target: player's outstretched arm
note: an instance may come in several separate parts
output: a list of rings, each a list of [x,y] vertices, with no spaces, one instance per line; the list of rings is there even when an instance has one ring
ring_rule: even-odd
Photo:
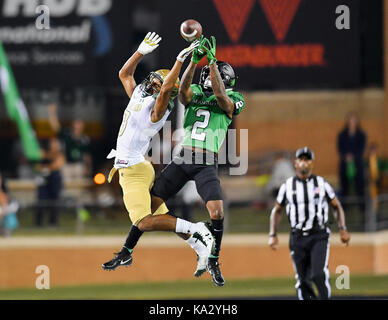
[[[210,79],[212,84],[212,88],[215,96],[217,100],[218,106],[223,110],[224,110],[228,117],[232,118],[233,112],[235,107],[233,102],[227,94],[225,88],[225,87],[218,69],[217,64],[216,65],[217,60],[215,56],[216,46],[216,42],[214,36],[211,37],[212,43],[208,42],[209,46],[207,53],[207,57],[209,62],[210,72]]]
[[[229,118],[232,118],[234,110],[234,104],[230,97],[227,95],[224,84],[222,80],[221,76],[215,63],[211,65],[210,66],[210,77],[212,85],[212,88],[217,101],[218,106],[227,114]]]
[[[128,96],[131,97],[134,90],[136,86],[136,83],[134,78],[134,74],[137,66],[143,56],[152,52],[158,47],[160,42],[162,38],[158,34],[154,33],[148,32],[146,36],[142,42],[139,46],[137,50],[126,62],[119,72],[119,77],[121,81]]]
[[[346,227],[345,216],[343,208],[340,202],[337,197],[333,197],[335,198],[329,202],[335,211],[335,215],[338,225],[340,232],[340,234],[341,242],[348,246],[350,240],[350,236],[348,232]]]
[[[151,121],[156,122],[160,121],[163,117],[167,109],[172,92],[177,85],[176,82],[180,73],[182,65],[184,61],[191,52],[199,45],[199,41],[194,41],[191,45],[180,52],[177,57],[176,62],[164,81],[159,94],[156,101],[155,106],[151,114]]]
[[[179,100],[182,104],[186,106],[187,105],[191,102],[193,94],[193,92],[190,86],[191,86],[196,67],[196,64],[191,61],[184,73],[179,87],[178,96]]]
[[[139,63],[143,56],[137,50],[126,62],[119,72],[119,77],[122,84],[129,98],[131,98],[133,92],[136,86],[136,83],[134,78],[134,74],[137,64]]]
[[[276,250],[278,246],[279,240],[278,242],[277,232],[281,219],[281,214],[282,206],[276,202],[274,207],[271,212],[270,221],[270,227],[268,245],[272,248],[270,249]]]
[[[193,94],[191,87],[192,82],[196,67],[199,62],[206,54],[205,48],[202,48],[207,38],[201,37],[199,40],[199,44],[197,48],[193,52],[191,60],[182,77],[182,81],[181,81],[178,93],[178,97],[181,103],[186,106],[191,102]]]
[[[183,63],[177,60],[165,79],[162,86],[156,101],[155,106],[151,114],[151,121],[155,123],[156,122],[160,121],[163,117],[167,109],[171,95],[180,72],[182,64]]]

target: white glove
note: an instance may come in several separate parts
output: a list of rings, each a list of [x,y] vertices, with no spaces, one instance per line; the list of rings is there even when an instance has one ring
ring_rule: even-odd
[[[143,55],[149,54],[150,53],[156,49],[159,45],[159,43],[162,39],[159,35],[154,32],[148,32],[141,44],[139,46],[137,51]]]
[[[193,52],[195,48],[199,46],[200,42],[201,41],[197,40],[193,42],[192,42],[190,46],[182,50],[178,55],[176,59],[181,62],[183,63],[185,59],[186,59],[189,54]]]

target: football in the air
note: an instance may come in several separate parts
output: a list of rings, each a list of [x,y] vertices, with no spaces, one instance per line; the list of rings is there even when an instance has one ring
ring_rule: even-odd
[[[181,36],[188,42],[192,42],[197,39],[202,35],[202,28],[201,24],[197,21],[193,19],[188,19],[181,24],[180,29]]]

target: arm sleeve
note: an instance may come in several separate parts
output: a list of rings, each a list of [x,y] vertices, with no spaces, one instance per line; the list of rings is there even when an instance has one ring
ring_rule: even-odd
[[[285,183],[283,183],[280,188],[277,196],[276,201],[279,205],[284,206],[286,202],[286,187]]]
[[[330,184],[325,180],[324,179],[324,183],[325,195],[330,201],[334,199],[335,197],[336,196],[334,191]]]

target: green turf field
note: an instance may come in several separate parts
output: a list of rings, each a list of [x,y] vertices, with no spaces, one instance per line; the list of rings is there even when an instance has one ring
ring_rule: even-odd
[[[235,280],[228,281],[224,287],[220,288],[214,286],[211,281],[207,274],[206,278],[190,281],[155,283],[122,284],[83,286],[61,287],[54,287],[48,290],[28,289],[0,290],[0,299],[88,299],[185,299],[196,298],[200,299],[215,298],[233,298],[244,297],[242,298],[257,297],[295,296],[294,286],[295,282],[293,278],[259,279]],[[388,276],[354,276],[350,278],[350,290],[339,290],[335,288],[335,280],[332,275],[331,283],[332,285],[332,296],[388,296]]]

